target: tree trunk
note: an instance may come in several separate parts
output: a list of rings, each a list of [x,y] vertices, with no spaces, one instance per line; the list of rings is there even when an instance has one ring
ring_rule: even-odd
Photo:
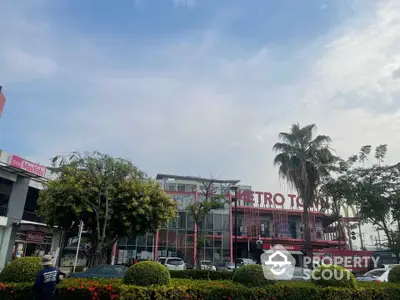
[[[196,236],[197,234],[196,247],[196,263],[194,267],[196,269],[201,269],[201,257],[200,252],[202,247],[200,241],[201,235],[199,229],[197,229]]]
[[[304,245],[304,251],[306,256],[311,258],[312,259],[313,259],[313,255],[311,239],[309,221],[309,213],[308,208],[304,203],[303,210],[303,233],[305,242]],[[311,263],[307,266],[303,266],[306,268],[312,268],[312,263]]]
[[[61,260],[66,243],[67,245],[68,237],[68,230],[64,229],[61,232],[61,239],[59,249],[60,247],[59,252],[56,263],[56,267],[59,268],[61,264]]]
[[[201,267],[201,259],[200,252],[201,248],[198,243],[196,251],[196,264],[195,269],[199,269],[200,271]]]

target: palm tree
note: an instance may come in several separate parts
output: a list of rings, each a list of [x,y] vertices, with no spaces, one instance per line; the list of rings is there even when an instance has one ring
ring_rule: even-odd
[[[293,124],[289,132],[282,132],[278,135],[281,142],[276,143],[272,148],[277,154],[274,160],[274,165],[279,167],[279,175],[298,191],[299,195],[303,201],[303,215],[305,247],[306,255],[312,257],[312,248],[309,224],[309,210],[315,202],[317,188],[323,178],[327,177],[333,169],[337,158],[331,152],[330,144],[331,140],[329,136],[319,135],[314,138],[314,133],[316,130],[316,124],[311,124],[301,128],[299,124]]]

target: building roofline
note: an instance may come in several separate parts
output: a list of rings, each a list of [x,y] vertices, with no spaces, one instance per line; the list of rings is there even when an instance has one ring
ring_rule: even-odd
[[[157,174],[156,179],[158,180],[166,178],[185,180],[202,181],[207,181],[212,180],[209,178],[205,178],[193,176],[185,176],[166,174]],[[239,180],[224,180],[212,179],[215,183],[228,183],[234,185],[238,184],[241,181]]]

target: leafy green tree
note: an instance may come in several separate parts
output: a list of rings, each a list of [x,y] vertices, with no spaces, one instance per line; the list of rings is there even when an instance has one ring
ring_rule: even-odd
[[[390,165],[383,165],[387,150],[387,145],[376,146],[374,156],[377,162],[371,166],[365,166],[365,163],[372,151],[372,147],[368,145],[361,148],[360,154],[357,161],[363,165],[361,166],[357,165],[355,160],[347,165],[343,178],[347,180],[349,189],[343,191],[345,195],[347,203],[356,206],[359,211],[359,216],[362,223],[371,223],[379,230],[383,231],[387,239],[386,245],[390,248],[399,260],[400,256],[400,235],[399,237],[400,221],[400,164]]]
[[[192,216],[197,229],[196,230],[196,237],[197,241],[196,248],[196,268],[201,269],[201,259],[200,252],[202,248],[206,242],[204,235],[205,223],[206,218],[212,211],[222,209],[226,206],[225,205],[226,201],[224,195],[216,194],[214,186],[216,182],[215,178],[205,179],[199,178],[200,183],[198,201],[188,205],[186,208],[187,213]]]
[[[309,209],[315,204],[317,188],[323,178],[329,177],[331,171],[335,169],[335,164],[338,159],[332,154],[330,146],[331,140],[328,136],[322,135],[314,136],[316,125],[312,124],[302,127],[298,124],[293,124],[288,132],[281,132],[279,135],[281,142],[277,142],[273,147],[273,150],[278,153],[274,160],[274,165],[279,166],[279,174],[291,185],[297,190],[303,201],[303,217],[304,227],[305,249],[308,255],[312,257],[312,248],[309,224]]]
[[[76,152],[66,155],[58,156],[53,159],[53,167],[57,175],[39,195],[39,213],[49,225],[59,225],[65,230],[82,219],[85,225],[85,229],[89,231],[92,248],[91,266],[104,263],[108,252],[119,237],[134,234],[142,234],[146,232],[154,232],[176,215],[176,204],[162,189],[158,182],[152,180],[128,161],[97,152],[85,153]]]

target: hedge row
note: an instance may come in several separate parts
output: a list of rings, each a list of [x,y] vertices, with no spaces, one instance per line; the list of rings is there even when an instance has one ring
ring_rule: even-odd
[[[400,299],[400,285],[388,284],[371,284],[370,286],[364,285],[361,289],[325,288],[318,287],[311,283],[289,283],[270,285],[263,288],[251,288],[236,284],[231,281],[206,281],[198,280],[194,281],[185,279],[173,279],[171,285],[167,286],[158,286],[144,287],[130,286],[122,284],[120,280],[102,280],[68,279],[58,286],[57,297],[58,300],[68,300],[72,299],[77,300],[90,299],[94,300],[129,299],[141,299],[145,300],[156,299],[227,299],[234,300],[232,299],[299,300],[353,300],[357,299],[370,300],[380,299],[381,300],[393,300]],[[27,300],[32,298],[31,291],[32,284],[21,283],[17,284],[0,284],[0,299]]]
[[[173,278],[191,279],[194,280],[232,280],[233,274],[233,272],[225,271],[214,271],[206,270],[188,269],[190,270],[178,271],[169,271],[172,279]]]

